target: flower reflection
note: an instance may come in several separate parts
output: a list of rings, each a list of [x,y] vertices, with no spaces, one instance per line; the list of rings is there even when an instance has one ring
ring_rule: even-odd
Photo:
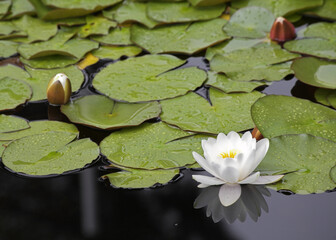
[[[219,199],[223,206],[228,206],[236,202],[239,198],[241,194],[241,184],[252,184],[261,185],[275,182],[281,179],[284,175],[262,176],[261,177],[260,172],[253,172],[266,155],[269,147],[269,140],[265,138],[257,142],[255,138],[253,138],[250,132],[247,132],[240,138],[239,134],[235,132],[231,132],[227,135],[220,133],[217,138],[218,139],[210,138],[207,140],[202,140],[202,146],[204,153],[204,158],[196,152],[192,152],[195,159],[201,166],[205,170],[213,176],[195,175],[191,176],[200,183],[197,187],[204,188],[216,185],[221,185],[219,192]]]
[[[198,197],[196,199],[194,203],[194,208],[198,209],[200,208],[207,207],[206,212],[207,217],[211,217],[215,223],[225,219],[227,222],[232,223],[237,219],[242,222],[246,220],[247,216],[248,216],[256,222],[261,215],[262,209],[266,212],[268,212],[268,206],[265,200],[265,196],[269,197],[271,194],[268,189],[264,186],[260,185],[242,185],[241,187],[242,191],[239,199],[235,203],[231,205],[226,207],[222,205],[219,196],[220,186],[211,186],[202,190]]]

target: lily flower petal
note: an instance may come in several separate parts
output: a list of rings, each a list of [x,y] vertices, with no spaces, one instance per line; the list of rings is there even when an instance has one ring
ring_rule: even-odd
[[[216,173],[215,169],[213,169],[209,166],[209,162],[204,159],[201,155],[196,152],[192,152],[194,159],[198,162],[201,167],[209,173],[218,178],[220,178],[220,176]]]
[[[237,183],[239,178],[239,174],[240,174],[238,169],[233,167],[226,167],[222,170],[221,175],[221,180],[222,178],[225,182],[232,183]]]
[[[206,176],[202,175],[192,175],[192,178],[198,182],[202,184],[209,185],[207,186],[216,185],[221,185],[225,183],[223,180],[213,177]]]
[[[219,197],[221,204],[225,206],[229,206],[231,205],[237,201],[241,195],[241,186],[238,184],[225,184],[220,188],[219,193]]]
[[[247,177],[243,180],[238,182],[240,184],[250,184],[256,181],[260,176],[260,172],[256,172]]]

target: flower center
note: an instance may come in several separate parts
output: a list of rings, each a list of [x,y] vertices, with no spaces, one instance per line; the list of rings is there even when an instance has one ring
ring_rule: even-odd
[[[234,158],[238,153],[238,151],[234,149],[232,150],[231,150],[228,152],[226,152],[220,153],[220,155],[223,159],[228,158]]]

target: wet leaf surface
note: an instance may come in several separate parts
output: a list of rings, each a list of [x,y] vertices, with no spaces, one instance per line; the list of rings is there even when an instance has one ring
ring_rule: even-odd
[[[161,119],[166,123],[177,126],[184,130],[217,134],[221,132],[226,133],[233,131],[238,132],[253,128],[254,124],[251,118],[250,111],[251,105],[258,99],[264,95],[259,92],[255,91],[251,93],[237,93],[227,94],[221,91],[211,88],[209,89],[209,95],[212,105],[205,99],[194,93],[188,93],[187,95],[169,100],[161,101],[162,110]]]
[[[27,72],[23,69],[17,66],[11,64],[7,64],[9,65],[0,66],[0,78],[8,77],[13,79],[20,80],[25,80],[30,77],[29,73]]]
[[[313,38],[323,38],[331,40],[336,40],[336,23],[320,22],[318,23],[312,24],[303,30],[303,35],[304,37]]]
[[[324,4],[322,6],[308,11],[307,14],[320,17],[323,18],[332,20],[336,20],[336,14],[335,16],[336,8],[336,2],[333,0],[324,0]]]
[[[10,132],[25,129],[30,127],[28,123],[25,119],[14,116],[0,114],[0,131],[1,133],[6,132]]]
[[[103,36],[98,36],[92,37],[93,40],[103,44],[112,45],[131,45],[132,43],[130,39],[130,28],[128,27],[117,27],[119,28],[112,29],[107,35]]]
[[[114,59],[114,60],[118,59],[123,56],[131,57],[140,54],[142,51],[142,49],[136,46],[101,46],[100,48],[93,51],[92,54],[93,55],[101,59]]]
[[[17,51],[18,43],[16,43],[14,42],[1,40],[0,43],[0,58],[7,58],[17,53]]]
[[[80,60],[77,58],[68,56],[60,55],[52,55],[48,56],[40,57],[32,59],[29,60],[22,57],[20,57],[20,61],[25,65],[27,65],[32,68],[45,69],[63,68],[74,64],[78,62]]]
[[[86,24],[80,27],[79,28],[78,33],[77,33],[79,37],[84,38],[85,38],[91,35],[105,35],[109,33],[109,29],[117,26],[117,23],[109,20],[103,17],[89,15],[89,16],[86,17]]]

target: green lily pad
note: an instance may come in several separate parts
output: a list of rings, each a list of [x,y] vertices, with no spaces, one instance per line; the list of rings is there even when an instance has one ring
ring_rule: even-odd
[[[195,163],[191,153],[193,151],[201,151],[201,140],[205,136],[190,136],[190,134],[181,130],[171,127],[162,122],[154,123],[155,124],[146,123],[134,128],[127,128],[112,133],[101,142],[100,147],[101,151],[109,160],[118,165],[131,168],[148,169],[167,169],[185,166],[185,165]]]
[[[23,44],[18,47],[18,51],[23,58],[30,59],[40,57],[48,56],[57,54],[62,55],[73,57],[80,59],[88,52],[94,49],[98,48],[98,43],[85,39],[74,38],[69,40],[74,34],[73,32],[69,32],[60,30],[56,36],[47,41],[34,43],[30,44]]]
[[[22,57],[20,57],[20,60],[23,64],[33,68],[46,69],[63,68],[74,64],[78,62],[80,60],[79,59],[72,57],[60,55],[52,55],[48,56],[40,57],[32,59],[29,60]]]
[[[223,19],[215,19],[213,20],[168,26],[159,27],[151,30],[138,25],[133,25],[131,29],[131,40],[136,44],[152,53],[177,53],[192,54],[229,38],[229,37],[221,28],[228,22]]]
[[[11,0],[12,3],[9,14],[5,16],[5,19],[11,19],[22,16],[23,15],[31,15],[35,13],[35,10],[33,6],[29,0]]]
[[[101,10],[105,8],[113,5],[117,3],[119,1],[113,0],[80,0],[82,1],[74,0],[42,0],[43,4],[47,5],[46,6],[64,9],[83,9],[87,10],[92,11],[92,10],[97,11]]]
[[[0,43],[0,58],[7,58],[17,53],[17,51],[18,43],[13,42],[9,41],[1,40]]]
[[[127,57],[135,56],[141,53],[142,51],[142,49],[136,46],[101,46],[100,48],[93,51],[92,54],[93,55],[101,59],[118,59],[122,57],[123,56],[129,56]]]
[[[159,2],[149,2],[147,8],[147,14],[150,18],[155,20],[155,21],[167,23],[186,22],[205,20],[213,19],[219,17],[223,13],[226,8],[226,4],[216,5],[218,6],[203,7],[199,8],[190,6],[189,2],[179,2],[173,3],[165,2],[167,3]]]
[[[107,35],[103,36],[95,36],[91,38],[93,40],[99,42],[103,44],[114,45],[131,45],[132,43],[130,39],[130,28],[128,27],[117,27],[119,28],[112,29]]]
[[[200,7],[203,6],[212,6],[221,4],[227,2],[231,1],[229,0],[187,0],[194,6]]]
[[[266,37],[270,30],[275,19],[274,15],[269,11],[264,8],[256,7],[246,7],[239,10],[233,14],[229,22],[224,26],[224,31],[231,36],[239,37],[256,38],[262,38]]]
[[[210,63],[211,69],[217,72],[224,72],[227,76],[233,80],[243,81],[258,80],[262,80],[275,81],[283,79],[287,75],[292,73],[290,66],[291,62],[285,62],[294,59],[301,55],[291,53],[278,47],[268,46],[269,47],[250,48],[233,51],[223,55],[218,54],[213,57]]]
[[[270,138],[286,134],[311,134],[311,135],[325,138],[334,141],[336,140],[336,111],[324,106],[306,100],[293,97],[269,95],[258,100],[252,107],[251,112],[254,123],[264,137]]]
[[[84,17],[74,17],[72,18],[60,19],[48,21],[49,22],[56,24],[60,26],[73,26],[82,25],[86,24],[86,18]]]
[[[28,35],[27,34],[27,33],[23,31],[11,22],[9,21],[1,21],[0,24],[0,33],[1,39],[6,38],[21,36],[23,37]]]
[[[334,91],[329,94],[328,93],[327,100],[332,107],[336,109],[336,92],[334,89]]]
[[[307,57],[305,58],[301,58],[294,61],[292,65],[292,69],[293,69],[297,78],[301,81],[305,83],[313,86],[331,89],[336,89],[336,83],[335,79],[336,73],[336,63],[311,57]]]
[[[329,172],[330,177],[335,184],[336,182],[336,164],[335,166],[331,168],[330,173]]]
[[[42,134],[27,136],[9,143],[2,155],[2,161],[5,166],[14,172],[37,176],[60,174],[64,174],[69,171],[77,170],[82,168],[89,164],[99,156],[99,147],[93,142],[87,138],[71,142],[77,135],[61,132],[51,132]]]
[[[124,1],[124,2],[109,10],[104,10],[102,14],[106,17],[116,21],[121,24],[124,23],[133,22],[137,22],[142,24],[148,27],[149,28],[153,28],[159,23],[148,17],[146,10],[147,10],[147,3],[143,3],[128,1]]]
[[[264,159],[257,168],[258,171],[265,171],[277,173],[287,173],[279,182],[268,186],[276,189],[277,190],[284,189],[289,190],[295,193],[303,194],[314,193],[320,193],[329,190],[333,190],[336,186],[335,182],[333,182],[329,175],[331,168],[335,166],[336,143],[325,139],[305,134],[301,134],[299,135],[285,135],[270,139],[270,147]]]
[[[4,150],[5,150],[6,147],[9,142],[5,141],[0,141],[0,157],[2,155]]]
[[[333,0],[324,0],[324,2],[323,6],[317,8],[309,11],[307,14],[316,16],[332,20],[336,20],[336,14],[335,16],[336,8],[336,2]]]
[[[23,69],[17,66],[11,64],[7,64],[9,65],[0,66],[0,79],[3,78],[7,77],[18,80],[25,80],[30,77],[29,73],[27,72]]]
[[[88,95],[65,105],[61,105],[61,110],[69,119],[72,122],[81,124],[101,129],[114,129],[129,126],[137,126],[149,119],[155,118],[159,116],[161,112],[161,108],[158,102],[143,103],[129,104],[116,102],[102,95]]]
[[[11,5],[11,0],[4,0],[0,2],[0,18],[2,18],[8,11]]]
[[[105,35],[109,33],[109,29],[117,26],[117,23],[109,20],[103,17],[89,15],[89,16],[86,17],[86,25],[79,27],[78,36],[82,38],[85,38],[91,35]]]
[[[271,45],[275,48],[281,48],[279,45],[275,44],[270,41],[266,43],[266,39],[255,39],[237,38],[233,38],[233,39],[208,48],[207,49],[205,57],[209,60],[211,60],[212,59],[214,55],[219,54],[223,55],[230,52],[237,50],[246,49],[253,47],[263,47]]]
[[[289,51],[308,55],[335,60],[336,60],[336,41],[319,38],[313,38],[311,39],[303,39],[290,41],[285,43],[284,46]]]
[[[209,85],[218,89],[226,93],[239,92],[251,92],[256,88],[260,86],[267,85],[267,83],[259,81],[253,81],[247,82],[231,80],[224,75],[222,74],[218,74],[214,72],[208,72],[208,80],[205,85]]]
[[[14,41],[28,43],[38,41],[45,41],[47,40],[56,34],[58,30],[56,24],[50,23],[40,20],[41,19],[31,17],[27,15],[24,15],[19,19],[12,21],[14,25],[20,29],[21,31],[25,31],[28,35],[27,38],[18,38]]]
[[[0,117],[0,131],[1,133],[6,132],[10,132],[19,130],[26,129],[30,127],[28,123],[25,119],[14,116],[5,115],[1,114]]]
[[[329,106],[330,106],[330,103],[329,103],[327,98],[329,94],[333,93],[336,90],[327,89],[323,88],[319,88],[317,89],[316,89],[314,93],[314,98],[315,96],[316,101],[324,105]]]
[[[319,22],[319,23],[312,24],[303,30],[303,35],[304,37],[315,38],[323,38],[331,40],[336,40],[336,23]]]
[[[22,81],[14,79],[7,77],[0,79],[0,111],[6,110],[13,109],[22,104],[23,104],[30,99],[32,95],[32,91],[30,86],[26,83]]]
[[[0,141],[10,141],[29,136],[33,135],[37,135],[52,132],[58,132],[70,134],[75,135],[73,138],[74,138],[79,134],[78,130],[75,125],[67,123],[56,121],[40,120],[42,121],[33,121],[29,123],[30,127],[26,129],[8,133],[0,133]]]
[[[25,79],[25,81],[29,83],[33,90],[33,95],[31,99],[31,101],[37,101],[46,99],[46,90],[49,82],[52,77],[59,73],[63,73],[67,75],[71,82],[72,90],[73,92],[77,91],[80,87],[84,80],[84,76],[82,72],[75,66],[70,66],[65,68],[55,69],[34,69],[27,66],[26,65],[26,69],[31,76],[30,78]]]
[[[112,173],[102,176],[102,179],[108,179],[111,185],[118,188],[135,189],[144,188],[148,188],[152,187],[157,184],[165,184],[172,180],[178,173],[179,175],[179,169],[165,170],[144,170],[126,169],[126,171],[123,171]]]
[[[130,58],[124,61],[120,61],[109,65],[97,74],[93,81],[93,86],[99,91],[114,99],[130,102],[135,102],[156,100],[170,98],[182,95],[199,87],[207,78],[206,72],[195,67],[182,68],[175,70],[171,70],[183,64],[185,62],[176,57],[169,55],[145,55],[145,56],[134,58]]]
[[[277,17],[282,16],[286,16],[300,11],[317,7],[322,5],[323,4],[323,0],[304,0],[306,1],[298,0],[237,0],[232,2],[232,7],[236,8],[240,8],[250,6],[254,6],[261,7],[265,8],[270,11]]]
[[[250,110],[253,103],[263,95],[262,93],[255,91],[251,93],[237,93],[227,94],[221,91],[211,88],[210,87],[209,94],[212,105],[204,98],[192,92],[180,97],[168,100],[161,101],[162,110],[161,119],[166,123],[177,126],[181,129],[191,131],[217,134],[221,132],[226,133],[233,131],[238,132],[253,128],[254,124],[251,117]]]

